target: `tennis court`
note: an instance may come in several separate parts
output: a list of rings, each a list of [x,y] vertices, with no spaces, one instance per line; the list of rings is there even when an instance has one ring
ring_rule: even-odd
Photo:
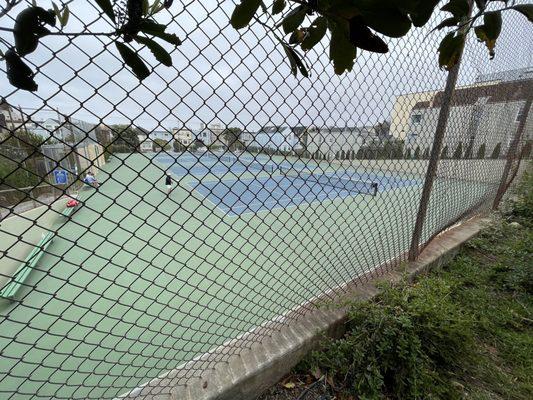
[[[245,179],[235,179],[208,181],[191,181],[190,186],[200,193],[211,202],[220,210],[230,216],[240,215],[244,213],[254,213],[281,208],[292,207],[315,202],[321,202],[350,196],[373,195],[365,183],[358,183],[367,181],[372,177],[377,184],[377,193],[413,185],[419,185],[419,181],[413,180],[389,178],[382,176],[363,174],[353,172],[348,180],[356,182],[356,187],[348,189],[337,183],[322,183],[302,177],[294,177],[282,175],[270,176],[261,176]],[[329,178],[338,174],[318,174],[318,176]]]
[[[51,228],[56,234],[45,255],[41,257],[16,302],[2,302],[0,306],[3,334],[0,339],[4,362],[0,366],[2,381],[0,394],[17,392],[20,400],[35,395],[45,398],[109,398],[123,394],[172,369],[304,303],[309,299],[353,279],[371,266],[375,266],[407,250],[418,205],[421,181],[405,174],[349,173],[365,180],[376,179],[381,185],[376,196],[358,193],[286,175],[279,171],[252,170],[204,156],[180,155],[151,158],[140,154],[112,158],[98,177],[103,183],[99,190],[88,193],[84,205],[69,219],[58,216]],[[256,162],[309,168],[320,166],[326,175],[336,173],[329,165],[310,162],[304,164],[296,158],[256,157]],[[164,191],[163,176],[169,170],[180,183],[168,198]],[[436,189],[472,193],[472,184],[456,184]],[[402,204],[401,210],[393,212],[390,204]],[[332,263],[336,269],[323,268]]]

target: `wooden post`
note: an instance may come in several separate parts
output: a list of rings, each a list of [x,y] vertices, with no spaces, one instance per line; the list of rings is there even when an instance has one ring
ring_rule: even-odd
[[[458,60],[454,67],[449,71],[445,87],[443,94],[443,98],[440,110],[433,144],[425,177],[423,190],[420,201],[408,256],[408,261],[413,261],[419,256],[419,248],[424,222],[427,214],[427,210],[441,152],[448,120],[453,91],[454,91],[456,84],[464,49],[464,45],[460,53]],[[473,0],[469,0],[469,9],[468,17],[471,16]]]
[[[508,187],[508,180],[509,174],[512,164],[516,157],[519,145],[529,114],[532,104],[532,94],[530,90],[525,105],[524,113],[519,125],[507,152],[507,158],[500,182],[493,204],[493,210],[497,210],[505,192]]]

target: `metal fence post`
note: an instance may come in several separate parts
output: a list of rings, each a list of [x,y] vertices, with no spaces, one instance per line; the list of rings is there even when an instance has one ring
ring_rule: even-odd
[[[464,45],[460,53],[459,58],[455,66],[449,71],[443,95],[443,99],[439,114],[435,135],[428,165],[426,172],[422,194],[420,201],[408,256],[408,261],[413,261],[418,257],[420,240],[432,189],[441,153],[450,110],[452,95],[455,88],[464,50]],[[470,0],[468,17],[470,17],[472,10],[473,1]]]
[[[504,168],[498,189],[496,193],[492,208],[495,210],[499,207],[500,202],[508,187],[508,180],[509,174],[513,160],[517,157],[518,149],[521,137],[526,125],[532,103],[532,98],[531,91],[529,91],[529,95],[526,101],[525,105],[524,114],[520,122],[514,137],[510,145],[507,153],[507,157],[506,164]]]

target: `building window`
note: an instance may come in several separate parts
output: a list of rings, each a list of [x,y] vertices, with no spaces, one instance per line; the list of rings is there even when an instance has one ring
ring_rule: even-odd
[[[516,120],[515,122],[519,122],[524,118],[525,110],[525,103],[523,104],[521,104],[519,108],[517,113]]]
[[[422,115],[420,114],[413,114],[411,117],[411,119],[412,123],[417,124],[419,124],[422,120]]]

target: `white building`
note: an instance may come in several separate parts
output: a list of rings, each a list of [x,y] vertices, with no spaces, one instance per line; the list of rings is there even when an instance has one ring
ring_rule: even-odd
[[[373,127],[325,127],[318,129],[308,129],[307,150],[313,158],[320,159],[354,159],[362,145],[373,143],[378,140]]]
[[[172,129],[174,140],[175,140],[184,145],[187,146],[191,144],[193,140],[193,135],[192,131],[188,128],[186,127],[182,127],[184,128],[173,128],[173,131]]]
[[[288,126],[266,126],[256,133],[253,136],[252,140],[248,142],[248,147],[253,150],[260,151],[280,151],[286,153],[303,150],[303,146],[300,142],[298,134],[298,128],[292,128]],[[243,140],[245,144],[248,140]],[[243,135],[240,136],[244,139]]]
[[[455,89],[452,99],[449,116],[444,138],[443,148],[447,147],[447,155],[451,156],[458,147],[462,148],[462,156],[475,157],[482,144],[486,150],[485,156],[489,156],[495,147],[500,143],[502,155],[507,150],[523,118],[527,118],[523,137],[527,140],[533,138],[533,114],[525,109],[526,100],[533,95],[533,79],[503,81]],[[443,100],[443,92],[439,92],[429,101],[417,103],[411,111],[405,148],[415,152],[418,147],[421,153],[432,146],[441,105]]]
[[[137,135],[139,142],[139,151],[142,152],[152,152],[154,143],[152,139],[151,134],[149,133],[145,130],[141,128],[137,128],[143,133],[141,133]]]
[[[195,141],[201,142],[206,146],[211,146],[217,142],[221,145],[224,144],[222,134],[224,130],[221,124],[218,123],[207,126],[204,124],[198,129],[194,129],[186,127],[178,128],[173,128],[172,132],[174,140],[176,140],[186,146],[190,146]]]
[[[162,140],[169,144],[170,145],[172,145],[174,138],[172,132],[164,130],[159,130],[157,131],[153,131],[149,134],[150,138],[154,141],[157,139]]]

